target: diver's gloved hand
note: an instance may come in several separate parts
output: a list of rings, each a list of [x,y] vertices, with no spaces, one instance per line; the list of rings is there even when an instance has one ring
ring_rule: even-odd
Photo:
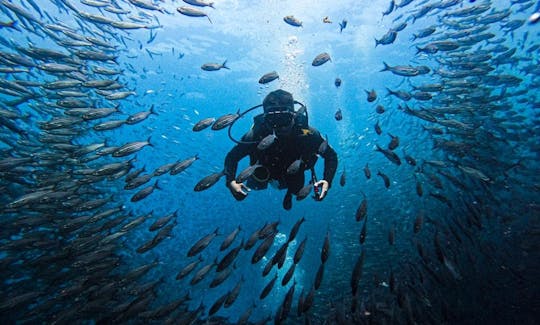
[[[250,191],[250,190],[247,186],[242,183],[238,183],[234,180],[228,184],[228,187],[231,192],[231,193],[236,200],[240,201],[246,198],[248,194],[246,191]]]
[[[329,188],[329,184],[325,179],[317,181],[314,185],[315,187],[319,187],[319,191],[318,200],[319,201],[323,200]]]

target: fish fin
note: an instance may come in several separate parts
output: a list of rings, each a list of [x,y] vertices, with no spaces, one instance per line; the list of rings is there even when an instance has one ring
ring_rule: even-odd
[[[226,60],[222,63],[221,67],[227,69],[231,70],[230,69],[230,68],[226,66],[227,60]]]

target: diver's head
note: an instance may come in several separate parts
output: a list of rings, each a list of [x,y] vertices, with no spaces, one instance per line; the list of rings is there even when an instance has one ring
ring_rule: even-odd
[[[268,94],[265,98],[263,102],[264,116],[264,120],[267,127],[275,131],[276,134],[286,135],[290,133],[294,124],[294,100],[292,94],[283,90],[279,89]]]

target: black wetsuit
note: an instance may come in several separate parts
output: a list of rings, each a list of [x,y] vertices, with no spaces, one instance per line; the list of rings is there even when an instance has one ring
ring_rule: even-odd
[[[323,179],[327,181],[330,187],[336,171],[338,162],[337,154],[330,145],[326,146],[326,151],[318,153],[319,148],[324,141],[319,132],[310,126],[294,125],[290,136],[279,136],[271,146],[264,150],[257,149],[257,143],[272,132],[262,121],[263,119],[262,115],[259,115],[254,118],[254,124],[249,132],[242,137],[242,141],[255,141],[255,143],[249,144],[238,144],[226,155],[225,162],[226,186],[235,178],[238,162],[246,156],[250,155],[250,165],[258,163],[268,168],[270,175],[270,179],[278,180],[280,184],[280,188],[287,188],[289,193],[297,194],[300,189],[304,186],[305,180],[304,171],[314,166],[317,159],[317,154],[321,155],[324,159],[324,172]],[[303,162],[298,172],[294,174],[288,174],[287,169],[293,162],[301,158]]]

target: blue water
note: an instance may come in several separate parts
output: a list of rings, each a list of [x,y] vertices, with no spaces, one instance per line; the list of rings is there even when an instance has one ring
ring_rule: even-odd
[[[501,44],[517,50],[518,63],[495,66],[492,75],[510,74],[524,79],[518,87],[507,86],[506,93],[526,90],[526,103],[509,96],[498,101],[506,110],[479,116],[466,110],[480,110],[485,103],[470,106],[450,117],[497,134],[500,129],[516,136],[507,142],[486,143],[479,137],[470,140],[479,153],[493,161],[493,166],[472,155],[460,158],[463,164],[483,171],[492,180],[487,183],[471,178],[454,168],[449,171],[467,185],[466,191],[455,186],[429,165],[419,170],[422,161],[455,161],[447,152],[434,148],[434,138],[421,128],[432,124],[406,114],[398,107],[406,103],[388,95],[385,88],[411,90],[411,85],[444,81],[435,71],[448,54],[416,55],[416,47],[440,38],[442,31],[413,43],[410,38],[419,30],[434,25],[438,27],[445,12],[474,5],[467,1],[449,9],[437,10],[413,22],[407,18],[425,3],[436,1],[417,1],[382,18],[389,1],[318,3],[303,1],[262,1],[256,5],[247,1],[217,1],[214,8],[202,8],[211,19],[183,16],[175,10],[185,2],[154,2],[171,14],[137,8],[126,2],[117,1],[121,7],[153,16],[144,23],[156,28],[127,31],[115,30],[116,39],[105,33],[107,39],[117,46],[118,64],[104,65],[125,70],[118,81],[137,94],[119,102],[121,112],[113,116],[119,119],[154,106],[156,113],[143,122],[104,132],[89,131],[75,141],[81,146],[104,141],[110,146],[149,139],[152,145],[136,153],[135,169],[144,167],[148,174],[162,165],[198,155],[199,159],[183,173],[156,177],[160,188],[139,203],[130,202],[131,196],[139,190],[123,190],[124,179],[97,183],[101,197],[113,196],[107,207],[123,206],[136,217],[152,211],[154,217],[116,241],[121,263],[111,274],[121,275],[136,267],[156,260],[160,263],[137,283],[163,278],[148,309],[156,308],[190,292],[189,309],[194,310],[202,303],[207,307],[199,319],[205,319],[212,303],[244,278],[239,298],[230,308],[216,312],[233,323],[253,303],[257,305],[250,320],[255,322],[275,313],[293,281],[283,288],[280,283],[301,240],[308,236],[306,251],[294,274],[296,285],[290,324],[304,322],[295,316],[299,292],[308,292],[313,284],[325,235],[329,233],[331,248],[321,288],[317,291],[310,317],[317,324],[351,308],[350,280],[353,267],[362,250],[366,255],[358,297],[360,313],[346,315],[350,322],[368,321],[370,311],[374,322],[407,323],[407,312],[397,306],[398,294],[389,292],[388,285],[391,269],[396,276],[400,294],[408,294],[417,323],[533,323],[538,322],[539,292],[537,283],[539,214],[538,185],[538,73],[524,73],[524,68],[538,63],[538,51],[525,51],[538,43],[539,26],[525,24],[506,36],[495,22],[488,31],[506,39]],[[225,130],[193,132],[192,127],[199,120],[245,110],[261,103],[265,95],[276,89],[285,89],[308,108],[310,124],[322,133],[339,155],[339,166],[332,186],[323,202],[293,200],[293,210],[285,211],[281,206],[285,192],[271,187],[264,191],[251,191],[243,202],[235,201],[222,180],[204,192],[193,192],[194,185],[205,176],[222,170],[225,156],[234,145]],[[254,266],[250,262],[254,249],[240,252],[234,272],[225,283],[213,289],[207,288],[215,272],[194,287],[189,284],[192,274],[179,282],[174,276],[193,259],[185,255],[194,242],[218,227],[220,235],[202,252],[202,266],[225,255],[218,250],[223,238],[239,225],[243,228],[232,248],[265,223],[279,220],[279,234],[265,259]],[[303,216],[306,220],[287,254],[287,260],[270,295],[261,302],[257,296],[276,271],[263,278],[261,274],[266,262],[285,241],[293,224]],[[135,250],[156,234],[146,230],[155,219],[177,210],[178,218],[171,235],[149,252],[140,255]],[[23,46],[30,45],[59,50],[63,48],[46,37],[40,37],[20,24],[21,32],[6,28],[0,29],[1,37]],[[85,35],[100,35],[100,25],[85,23],[82,31],[73,15],[47,1],[40,10]],[[18,292],[10,280],[31,275],[46,294],[35,302],[38,306],[56,295],[36,270],[17,272],[11,268],[5,272],[2,292]],[[432,73],[406,79],[383,71],[383,61],[391,65],[429,65]],[[391,141],[387,133],[399,136],[401,145],[395,150],[403,161],[399,167],[374,150],[376,144],[385,147]],[[17,108],[33,117],[21,127],[33,127],[52,116],[39,111],[40,102],[31,100]],[[480,211],[482,226],[468,226],[470,241],[452,219],[470,220],[464,202],[470,203]],[[366,243],[360,244],[358,238],[363,222],[355,222],[355,211],[365,195],[369,204]],[[433,241],[437,232],[456,271],[452,273],[438,262]],[[420,242],[443,281],[437,282],[423,269],[416,249]],[[4,178],[1,185],[9,188],[0,205],[5,206],[32,187],[13,184]],[[408,24],[393,44],[375,46],[375,42],[391,28],[406,20]],[[1,318],[10,322],[26,320],[25,311],[36,307],[32,303],[12,308],[14,315],[3,309]],[[3,73],[4,80],[18,78],[42,82],[55,80],[53,76],[38,71],[15,76]],[[235,122],[231,132],[237,139],[250,128],[254,112]],[[528,18],[535,8],[517,12],[522,4],[515,4],[507,21]],[[220,63],[226,60],[230,70],[202,71],[200,65],[210,62]],[[424,102],[412,100],[406,104],[413,109],[437,107],[436,99]],[[321,52],[330,53],[331,61],[315,68],[310,62]],[[257,82],[263,74],[276,70],[280,78],[264,86]],[[522,160],[522,166],[504,175],[496,161],[511,164]],[[476,1],[498,10],[509,8],[508,1]],[[304,22],[302,27],[289,26],[281,18],[292,14]],[[414,221],[419,213],[425,213],[423,228],[417,235],[413,232]],[[428,195],[430,191],[443,194],[452,201],[452,208]],[[365,90],[375,89],[379,98],[368,104]],[[428,174],[436,175],[443,181],[443,189],[436,189]],[[24,258],[24,253],[5,250],[2,257]],[[77,8],[99,15],[98,9],[73,2]],[[404,151],[418,161],[417,167],[405,163]],[[116,159],[107,157],[88,164],[91,168]],[[385,188],[378,170],[390,177],[390,188]],[[424,195],[420,198],[415,191],[416,181],[423,183]],[[2,233],[4,246],[18,234]],[[494,46],[481,42],[466,53]],[[502,87],[478,86],[498,95]],[[9,212],[10,219],[24,216],[25,210]],[[371,180],[364,176],[363,168],[368,163],[372,173]],[[320,158],[315,170],[320,177],[323,173],[323,162]],[[389,245],[389,230],[395,231],[395,245]],[[377,135],[373,127],[378,120],[384,134]],[[346,173],[346,186],[338,185],[343,169]],[[348,25],[340,34],[338,22],[347,19]],[[334,120],[336,109],[343,111],[343,121]],[[85,314],[75,320],[100,320]],[[384,105],[386,112],[378,115],[375,106]],[[248,166],[247,158],[240,163],[238,171]],[[341,87],[334,86],[336,76],[343,80]],[[451,229],[461,234],[461,242],[452,235]],[[1,51],[15,51],[3,43]],[[51,320],[45,311],[39,320]],[[40,16],[24,1],[28,11]],[[3,22],[12,19],[3,14],[0,18]],[[333,23],[321,22],[326,15]],[[381,310],[392,310],[389,318]],[[10,96],[2,94],[1,99],[12,100]],[[524,119],[512,121],[514,114]]]

